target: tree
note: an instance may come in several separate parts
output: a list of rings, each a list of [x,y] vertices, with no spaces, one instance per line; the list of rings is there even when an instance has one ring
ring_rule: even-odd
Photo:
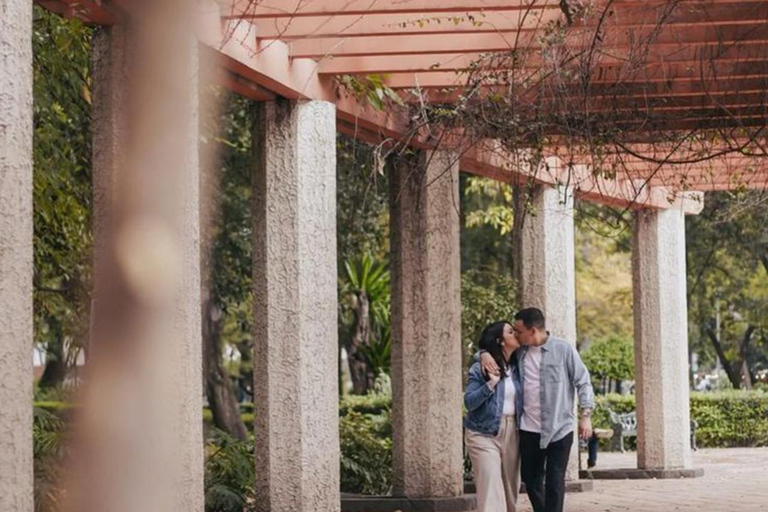
[[[217,118],[204,120],[206,136],[203,141],[202,153],[207,156],[201,161],[211,163],[213,167],[203,174],[201,197],[207,199],[201,204],[202,244],[202,323],[205,387],[215,426],[237,439],[244,440],[247,435],[240,413],[230,370],[223,365],[223,355],[226,346],[236,346],[245,360],[249,362],[252,315],[242,315],[243,305],[251,303],[251,269],[252,239],[250,198],[252,165],[251,142],[252,115],[250,102],[238,96],[212,91],[213,96],[220,96],[221,112]],[[210,157],[214,151],[219,158]]]
[[[768,243],[764,228],[768,219],[767,195],[760,191],[738,191],[733,193],[721,192],[708,194],[702,214],[688,219],[687,224],[689,317],[691,325],[691,350],[698,353],[703,364],[719,361],[733,388],[750,387],[756,370],[766,365],[766,350],[765,340],[768,329],[768,270],[765,265]]]
[[[597,389],[610,390],[612,382],[618,382],[634,379],[634,345],[631,339],[615,335],[592,342],[587,349],[583,351],[581,355],[585,365],[589,370]]]
[[[576,230],[575,237],[577,320],[578,342],[582,343],[615,337],[633,339],[633,315],[632,304],[633,300],[629,218],[620,212],[588,203],[579,202],[576,211]]]
[[[342,348],[347,352],[354,393],[364,393],[369,390],[377,373],[389,369],[390,339],[389,334],[389,273],[386,262],[389,256],[389,197],[387,174],[384,170],[384,158],[375,147],[338,135],[337,140],[337,236],[339,280],[339,362]],[[341,378],[341,363],[339,369]]]
[[[343,289],[342,300],[346,298],[350,302],[341,305],[347,319],[351,316],[351,326],[348,334],[342,338],[342,344],[347,353],[354,394],[365,394],[371,389],[378,372],[389,370],[390,340],[390,275],[386,263],[376,262],[367,255],[355,262],[345,262],[346,278]]]
[[[46,366],[40,382],[40,387],[56,387],[63,383],[80,350],[86,348],[91,272],[91,161],[90,106],[91,97],[90,46],[92,30],[75,19],[66,20],[35,5],[33,38],[34,76],[34,184],[34,285],[35,341],[46,350]]]

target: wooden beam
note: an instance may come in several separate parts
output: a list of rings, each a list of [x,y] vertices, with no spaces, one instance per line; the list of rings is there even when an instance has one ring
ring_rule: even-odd
[[[123,18],[122,13],[118,10],[97,0],[37,0],[34,2],[46,9],[58,14],[63,17],[69,19],[78,19],[88,24],[99,25],[112,25],[117,23]]]
[[[446,13],[487,12],[524,10],[533,9],[560,9],[557,0],[484,0],[442,0],[438,4],[432,0],[403,0],[391,2],[380,0],[264,0],[256,2],[249,0],[236,0],[222,3],[222,15],[226,17],[237,17],[255,19],[312,17],[324,17],[342,14],[349,15],[415,14],[427,11]]]
[[[663,88],[668,84],[683,84],[700,83],[704,89],[708,84],[725,83],[729,80],[751,77],[756,78],[768,76],[768,60],[762,58],[730,61],[717,60],[704,65],[700,62],[676,62],[650,63],[631,73],[623,66],[611,64],[597,64],[589,83],[594,87],[601,87],[605,90],[617,87],[636,87],[640,90],[647,87]],[[397,89],[409,89],[413,87],[442,89],[466,85],[468,77],[465,70],[428,70],[417,72],[400,71],[387,74],[385,81],[390,88]],[[532,75],[536,72],[536,68],[524,69]]]
[[[560,19],[562,13],[557,10],[534,10],[530,12],[518,10],[506,12],[484,12],[480,10],[472,10],[459,14],[430,9],[413,14],[341,14],[326,16],[276,18],[255,20],[259,27],[259,37],[270,39],[282,39],[338,37],[363,37],[397,35],[480,33],[543,29],[546,24]],[[752,23],[768,19],[768,5],[764,2],[747,2],[694,6],[695,2],[681,5],[660,26],[678,28],[700,26],[714,26],[739,23]],[[606,28],[646,28],[658,25],[660,21],[660,4],[644,5],[636,1],[633,6],[624,5],[613,9]]]
[[[297,39],[290,42],[291,56],[320,59],[326,57],[425,54],[423,55],[462,52],[503,52],[515,49],[536,51],[539,47],[540,34],[536,31],[500,31],[481,33],[457,33],[448,38],[441,34],[427,33],[411,35],[406,38],[399,35]],[[654,48],[674,49],[684,45],[717,46],[738,43],[768,43],[768,23],[764,20],[749,23],[727,24],[720,26],[693,27],[688,30],[662,29],[661,33],[655,35],[651,43],[642,43]],[[640,41],[650,39],[649,30],[622,29],[607,30],[600,45],[601,50],[637,47]],[[588,48],[594,35],[592,31],[573,33],[567,46],[574,51]]]
[[[388,56],[374,56],[327,58],[319,61],[319,74],[381,74],[401,72],[413,73],[435,71],[464,71],[483,62],[490,62],[487,54],[475,52],[458,52],[432,55],[402,55],[395,58]],[[724,48],[692,45],[679,47],[669,51],[650,48],[645,62],[638,62],[639,70],[643,65],[652,66],[661,63],[681,63],[688,71],[687,75],[703,66],[705,68],[712,63],[766,60],[768,52],[768,45],[761,41],[741,43]],[[601,52],[595,55],[596,67],[616,66],[628,74],[628,56],[618,53]],[[515,62],[514,66],[536,69],[540,69],[547,64],[537,52],[519,57],[525,60],[523,65]],[[492,63],[499,69],[506,69],[509,61],[501,59]],[[582,61],[574,58],[574,67]]]

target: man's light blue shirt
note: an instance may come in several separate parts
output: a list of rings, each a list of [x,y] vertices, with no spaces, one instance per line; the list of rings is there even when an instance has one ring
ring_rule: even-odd
[[[589,373],[582,361],[575,346],[560,338],[549,336],[547,340],[541,347],[542,351],[540,372],[541,422],[541,439],[540,446],[543,450],[551,443],[561,440],[575,429],[574,396],[578,392],[580,409],[594,409],[594,396]],[[520,367],[519,372],[521,376],[521,390],[524,396],[524,368],[528,347],[521,347],[518,359]],[[523,401],[523,414],[525,414],[525,405]]]

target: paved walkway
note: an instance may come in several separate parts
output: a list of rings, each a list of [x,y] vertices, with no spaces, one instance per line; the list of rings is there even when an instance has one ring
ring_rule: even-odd
[[[704,468],[704,477],[693,479],[663,480],[624,480],[618,481],[594,480],[594,490],[586,493],[572,493],[566,495],[565,512],[768,512],[768,448],[738,448],[734,449],[703,449],[693,453],[693,466]],[[600,453],[598,468],[636,467],[635,453]],[[530,512],[531,508],[526,495],[520,495],[521,512]]]

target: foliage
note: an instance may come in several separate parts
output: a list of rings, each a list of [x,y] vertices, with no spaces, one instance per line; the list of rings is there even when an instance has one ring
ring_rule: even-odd
[[[377,416],[371,415],[365,415],[355,411],[350,411],[340,418],[341,458],[341,469],[342,473],[341,486],[342,492],[346,492],[366,494],[386,494],[391,492],[392,478],[392,452],[391,423],[388,415]]]
[[[485,208],[479,207],[473,209],[465,214],[465,224],[467,228],[485,225],[490,226],[502,236],[508,235],[512,231],[513,225],[513,212],[510,206],[512,202],[512,189],[510,185],[492,179],[468,175],[464,189],[465,196],[478,198],[478,202],[485,202]]]
[[[390,311],[390,274],[387,263],[383,261],[376,261],[367,253],[356,262],[348,261],[344,263],[346,274],[345,288],[348,294],[360,290],[365,291],[369,304],[371,319],[374,326],[389,323]]]
[[[575,254],[577,311],[577,330],[580,344],[615,336],[624,339],[632,339],[634,330],[632,304],[633,299],[629,221],[622,213],[592,204],[579,202],[576,211]]]
[[[222,95],[220,103],[223,107],[215,128],[211,127],[208,131],[215,131],[216,135],[213,140],[218,151],[218,168],[207,191],[209,200],[213,202],[211,223],[209,236],[211,240],[210,270],[213,276],[211,294],[214,301],[223,309],[227,323],[232,323],[239,334],[229,333],[236,338],[251,332],[250,320],[238,314],[238,307],[251,301],[252,250],[251,177],[253,166],[253,157],[251,153],[251,128],[253,121],[251,101],[233,94],[216,93]]]
[[[367,102],[370,106],[379,111],[383,111],[392,104],[403,105],[403,101],[396,91],[386,85],[385,80],[387,75],[375,74],[370,74],[363,77],[352,75],[342,75],[336,78],[338,89],[342,92],[349,94],[357,100],[361,102]]]
[[[392,480],[392,427],[390,414],[392,397],[388,384],[381,381],[386,380],[380,377],[377,382],[379,391],[363,396],[349,396],[339,403],[340,423],[341,457],[341,492],[367,494],[386,494],[391,492]]]
[[[768,195],[761,191],[721,192],[707,194],[702,214],[687,218],[688,293],[691,351],[698,353],[700,365],[711,365],[718,359],[708,331],[712,331],[719,339],[729,365],[737,371],[742,359],[741,344],[745,333],[750,326],[755,329],[752,341],[747,350],[747,361],[751,374],[768,367],[768,240],[765,229],[768,218]]]
[[[708,393],[692,392],[690,398],[690,416],[697,424],[696,434],[698,446],[709,448],[768,446],[768,393],[761,391],[741,391],[732,390],[724,392]],[[611,428],[608,413],[608,407],[618,413],[635,412],[635,395],[607,395],[596,398],[596,408],[593,418],[593,425],[597,428]],[[632,439],[628,446],[634,446]]]
[[[511,320],[517,308],[515,296],[515,282],[506,275],[502,275],[476,270],[469,270],[462,273],[461,283],[462,311],[462,339],[465,355],[465,361],[474,352],[482,329],[490,322],[500,320]]]
[[[338,262],[340,274],[344,272],[344,262],[369,254],[375,261],[383,261],[389,257],[389,233],[388,178],[381,159],[376,148],[340,134],[337,137],[337,226]]]
[[[206,442],[205,477],[205,504],[206,512],[240,512],[253,507],[255,474],[253,436],[249,436],[248,440],[241,441],[221,431],[213,430]]]
[[[593,342],[581,354],[584,363],[589,370],[596,389],[602,388],[601,381],[605,379],[610,379],[615,381],[630,380],[634,379],[634,345],[633,340],[617,336],[613,336]]]
[[[58,482],[60,476],[63,458],[66,454],[66,423],[59,415],[44,408],[35,406],[33,412],[33,436],[34,476],[34,494],[35,512],[53,512],[59,509],[63,494]]]
[[[34,289],[35,341],[46,349],[48,360],[54,359],[70,367],[85,338],[90,277],[91,217],[91,148],[90,125],[91,82],[90,69],[90,42],[92,29],[75,19],[66,20],[35,5],[33,38],[34,90],[33,200],[34,204]]]
[[[495,273],[504,276],[512,276],[512,243],[511,232],[513,221],[511,190],[510,186],[490,179],[466,175],[462,173],[460,177],[460,195],[462,220],[460,233],[461,239],[461,261],[462,271],[479,270]]]

